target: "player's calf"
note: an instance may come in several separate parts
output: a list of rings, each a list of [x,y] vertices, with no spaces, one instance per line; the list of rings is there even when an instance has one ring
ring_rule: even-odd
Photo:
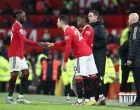
[[[84,87],[83,82],[83,78],[81,77],[77,77],[77,75],[75,80],[76,82],[76,87],[78,98],[78,103],[82,103],[83,102],[83,98],[82,100],[83,96],[83,85]]]
[[[89,78],[91,78],[91,81],[95,90],[99,90],[99,98],[96,105],[103,105],[105,102],[105,98],[103,94],[102,85],[100,77],[96,75],[93,75]]]

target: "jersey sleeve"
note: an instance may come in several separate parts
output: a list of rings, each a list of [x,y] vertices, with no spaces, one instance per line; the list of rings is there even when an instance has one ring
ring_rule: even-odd
[[[65,40],[65,44],[66,44],[65,48],[64,61],[65,62],[67,62],[70,54],[72,41],[72,35],[69,31],[69,33],[66,33],[64,38]]]
[[[65,41],[62,41],[54,43],[54,47],[64,46],[65,45]]]
[[[39,43],[37,42],[32,41],[27,39],[24,33],[24,30],[20,27],[18,26],[14,29],[19,38],[22,40],[26,43],[32,45],[38,46]]]

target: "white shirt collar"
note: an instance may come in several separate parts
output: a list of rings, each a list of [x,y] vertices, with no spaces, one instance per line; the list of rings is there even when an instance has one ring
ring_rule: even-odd
[[[21,26],[22,26],[21,23],[18,22],[18,21],[14,21],[17,23]]]
[[[66,30],[68,26],[69,28],[69,25],[67,25],[64,29],[64,33]]]
[[[83,30],[87,27],[90,25],[85,25],[83,28]]]

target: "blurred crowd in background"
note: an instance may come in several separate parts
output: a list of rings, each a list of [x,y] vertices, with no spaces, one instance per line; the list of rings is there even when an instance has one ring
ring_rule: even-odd
[[[66,14],[76,15],[81,14],[87,14],[89,10],[96,9],[94,10],[98,10],[100,14],[104,14],[104,15],[108,14],[111,15],[124,14],[128,14],[135,11],[135,12],[140,13],[140,4],[139,0],[18,0],[17,2],[18,6],[14,6],[17,8],[23,10],[28,14],[45,14],[50,15],[55,14],[53,15]],[[11,5],[6,2],[0,11],[1,14],[11,14],[14,10],[14,9]]]

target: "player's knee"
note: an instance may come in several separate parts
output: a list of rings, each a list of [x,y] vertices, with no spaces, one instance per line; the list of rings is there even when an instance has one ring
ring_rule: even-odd
[[[89,77],[93,78],[97,78],[99,76],[97,74],[93,74]]]
[[[77,90],[81,90],[83,88],[84,84],[83,83],[83,79],[76,79],[76,86]]]
[[[11,75],[11,79],[16,80],[18,75],[18,72],[12,72]]]
[[[74,77],[76,78],[74,79],[79,79],[83,80],[83,76],[78,75]]]
[[[24,78],[28,78],[29,74],[29,70],[22,70],[22,77]]]
[[[83,78],[84,85],[86,85],[90,84],[90,81],[89,77],[85,76]]]

